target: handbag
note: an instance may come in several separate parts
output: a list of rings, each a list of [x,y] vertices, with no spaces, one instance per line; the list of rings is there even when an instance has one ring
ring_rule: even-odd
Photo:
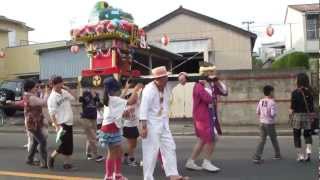
[[[311,129],[313,132],[314,135],[315,133],[315,131],[313,130],[319,129],[319,121],[317,113],[313,112],[310,112],[310,110],[308,106],[306,98],[304,93],[303,90],[300,89],[300,91],[303,97],[305,105],[309,119],[311,122],[310,121],[311,125]]]

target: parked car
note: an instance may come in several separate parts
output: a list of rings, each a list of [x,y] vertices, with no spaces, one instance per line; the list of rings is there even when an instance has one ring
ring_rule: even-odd
[[[9,80],[3,81],[0,85],[0,99],[1,109],[2,107],[4,111],[7,116],[13,116],[16,112],[17,111],[22,111],[23,109],[23,86],[24,80],[22,79],[18,79],[16,80]]]

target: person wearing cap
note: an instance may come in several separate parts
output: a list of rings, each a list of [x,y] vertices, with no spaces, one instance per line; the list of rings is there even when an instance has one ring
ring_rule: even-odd
[[[53,88],[48,99],[48,110],[52,123],[55,128],[57,133],[63,131],[62,135],[61,135],[58,148],[50,155],[48,162],[48,167],[53,169],[55,158],[59,155],[63,155],[64,159],[64,163],[63,168],[67,170],[73,169],[73,165],[71,163],[71,157],[73,153],[73,113],[72,109],[71,102],[75,100],[75,95],[71,92],[69,88],[65,86],[63,80],[61,76],[55,76],[52,81]]]
[[[217,75],[215,66],[210,65],[202,66],[199,71],[200,76],[205,76],[206,80],[201,80],[195,84],[193,91],[193,114],[195,130],[195,133],[198,138],[198,140],[194,148],[191,156],[188,160],[186,164],[186,169],[197,170],[206,170],[212,172],[216,172],[221,170],[210,162],[214,151],[215,145],[218,139],[218,136],[222,134],[218,117],[217,104],[218,96],[227,96],[228,92],[226,86],[219,80]],[[195,162],[201,152],[204,152],[204,158],[202,166],[198,166]]]
[[[170,180],[179,180],[188,179],[187,177],[183,177],[179,175],[177,168],[176,147],[173,137],[169,128],[169,105],[170,91],[168,87],[167,88],[168,74],[169,74],[164,66],[160,66],[152,70],[152,76],[154,80],[146,85],[142,93],[142,97],[140,107],[140,134],[143,139],[142,141],[143,163],[143,170],[144,180],[154,180],[153,174],[157,159],[159,151],[160,150],[163,161],[163,165],[166,176],[170,178]]]
[[[100,101],[98,93],[93,89],[85,89],[79,99],[79,101],[82,105],[82,110],[80,122],[82,126],[87,139],[86,142],[86,156],[87,160],[90,160],[95,159],[96,162],[100,162],[104,160],[104,156],[98,155],[97,140],[96,136],[97,126],[96,122],[97,118],[97,105]]]
[[[138,97],[138,91],[142,88],[141,84],[136,85],[132,93],[132,94],[128,100],[121,96],[121,87],[118,81],[113,77],[109,77],[104,80],[104,92],[103,103],[105,107],[104,110],[104,117],[100,131],[99,137],[99,141],[102,147],[108,148],[107,149],[105,165],[105,180],[113,180],[114,175],[117,180],[126,180],[128,179],[121,174],[121,165],[122,153],[123,155],[121,144],[122,140],[122,136],[121,132],[123,116],[125,110],[128,105],[133,105]],[[128,82],[127,84],[124,91],[127,91],[128,87]]]

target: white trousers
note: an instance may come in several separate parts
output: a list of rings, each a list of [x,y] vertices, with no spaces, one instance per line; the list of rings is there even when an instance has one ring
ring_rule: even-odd
[[[154,180],[154,179],[153,175],[157,160],[159,151],[160,150],[162,156],[163,166],[167,177],[172,176],[179,175],[177,168],[176,150],[176,146],[173,138],[171,133],[169,129],[164,129],[164,127],[160,133],[158,132],[152,131],[152,128],[148,128],[148,133],[147,138],[142,140],[143,162],[143,168],[144,180]]]

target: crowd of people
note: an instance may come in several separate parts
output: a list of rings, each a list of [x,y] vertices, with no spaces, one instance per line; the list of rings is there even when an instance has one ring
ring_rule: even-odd
[[[152,69],[153,81],[144,86],[140,83],[134,84],[127,82],[123,89],[120,83],[112,76],[106,78],[103,83],[104,89],[102,97],[93,89],[85,89],[78,100],[82,105],[82,110],[80,122],[83,128],[86,139],[85,151],[86,159],[101,162],[105,159],[105,180],[124,180],[128,179],[121,174],[121,167],[123,162],[130,166],[140,166],[135,153],[140,136],[142,141],[143,180],[153,180],[154,170],[158,159],[162,164],[165,175],[171,180],[185,180],[190,178],[181,175],[178,171],[176,152],[176,145],[169,126],[169,114],[172,89],[167,85],[169,74],[164,66]],[[28,136],[28,152],[26,164],[36,165],[35,154],[39,151],[41,168],[54,168],[55,160],[58,155],[63,156],[63,168],[67,170],[74,169],[71,159],[73,152],[73,128],[74,120],[71,102],[76,100],[76,96],[69,88],[65,86],[62,77],[56,76],[49,81],[47,88],[42,88],[41,84],[27,79],[24,85],[25,123]],[[193,120],[197,141],[185,165],[188,170],[204,170],[217,173],[221,169],[214,165],[211,160],[218,140],[222,133],[218,111],[218,102],[219,96],[228,96],[227,86],[220,80],[214,66],[206,64],[199,69],[200,76],[206,77],[195,83],[192,94],[193,106]],[[313,94],[310,87],[308,76],[300,73],[297,77],[297,89],[292,92],[290,114],[294,140],[294,145],[297,150],[297,162],[310,161],[312,145],[311,125],[314,112],[313,103]],[[267,85],[262,89],[265,97],[260,100],[256,111],[260,121],[260,132],[261,136],[253,158],[253,163],[263,163],[262,155],[267,136],[270,137],[275,153],[273,159],[278,160],[282,158],[276,131],[276,123],[277,107],[274,98],[274,87]],[[57,133],[56,148],[49,156],[47,152],[47,140],[49,123],[53,126]],[[188,79],[188,74],[183,72],[179,74],[180,85],[184,86]],[[197,165],[196,161],[203,151],[204,157],[201,165]],[[302,150],[301,136],[302,132],[306,143],[306,150]],[[48,107],[49,118],[45,118],[43,110],[44,106]],[[105,155],[98,154],[99,146],[107,150]],[[125,149],[123,144],[128,145]],[[125,144],[123,137],[127,140]]]

